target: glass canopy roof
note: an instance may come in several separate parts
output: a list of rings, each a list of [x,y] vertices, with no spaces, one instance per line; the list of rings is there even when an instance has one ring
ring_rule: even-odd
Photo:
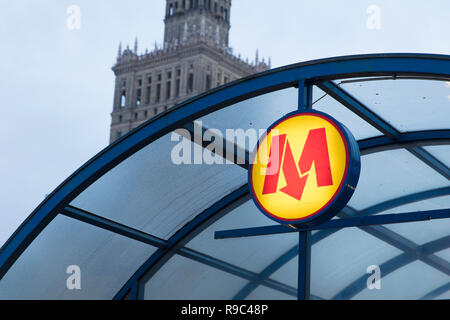
[[[214,240],[214,231],[273,225],[273,221],[261,214],[250,199],[247,183],[248,159],[256,144],[256,139],[230,141],[224,136],[223,149],[208,149],[196,140],[196,129],[201,122],[204,129],[215,129],[224,134],[227,129],[264,130],[282,116],[297,109],[300,101],[306,99],[309,108],[327,113],[348,127],[358,141],[361,153],[361,176],[353,197],[335,219],[431,210],[450,209],[450,56],[402,54],[385,54],[334,58],[291,65],[239,80],[189,100],[143,124],[98,154],[59,186],[30,216],[0,250],[0,299],[297,299],[298,234],[291,233],[241,238]],[[429,221],[312,231],[310,291],[311,299],[450,299],[450,218]],[[175,164],[171,157],[174,148],[181,140],[193,151],[216,161],[212,164]],[[368,266],[379,265],[382,279],[379,291],[367,288]],[[81,273],[81,290],[69,290],[66,285],[70,265],[79,266]],[[230,149],[239,150],[234,158],[225,156]],[[180,134],[179,128],[185,128],[191,137]]]

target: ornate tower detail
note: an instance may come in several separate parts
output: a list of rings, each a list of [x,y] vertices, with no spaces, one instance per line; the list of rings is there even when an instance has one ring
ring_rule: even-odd
[[[127,44],[124,51],[120,43],[117,61],[113,68],[116,78],[110,137],[111,142],[154,116],[191,97],[239,78],[269,69],[267,64],[259,61],[259,55],[253,63],[242,60],[240,56],[233,55],[233,51],[229,46],[230,14],[231,0],[166,0],[164,43],[162,47],[155,42],[153,51],[145,49],[143,53],[138,52],[138,41],[136,37],[132,51]]]

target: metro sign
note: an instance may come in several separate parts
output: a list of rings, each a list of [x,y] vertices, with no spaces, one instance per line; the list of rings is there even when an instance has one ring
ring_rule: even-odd
[[[317,225],[335,216],[348,202],[356,187],[360,171],[360,159],[359,148],[356,141],[347,128],[326,114],[314,111],[291,113],[273,124],[259,142],[249,169],[249,186],[254,202],[261,211],[272,219],[281,223],[308,226]]]

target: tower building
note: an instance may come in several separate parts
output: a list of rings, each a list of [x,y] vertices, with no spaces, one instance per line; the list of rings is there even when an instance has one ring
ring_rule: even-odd
[[[231,0],[166,0],[164,42],[162,48],[156,45],[152,51],[138,52],[138,42],[136,38],[132,51],[128,46],[124,49],[119,45],[117,60],[112,69],[116,77],[110,136],[110,143],[155,115],[168,109],[180,102],[205,91],[243,77],[269,69],[271,64],[260,60],[257,53],[254,61],[250,63],[233,54],[229,41]]]

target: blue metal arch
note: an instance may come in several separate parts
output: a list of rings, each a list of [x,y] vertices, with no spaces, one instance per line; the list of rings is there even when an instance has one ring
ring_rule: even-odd
[[[447,195],[450,195],[450,187],[444,187],[442,188],[434,189],[403,196],[385,201],[362,210],[358,212],[358,216],[363,216],[375,214],[383,211],[415,202],[426,200]],[[297,256],[298,252],[298,246],[295,245],[266,267],[260,274],[260,278],[264,279],[269,277],[288,262]],[[259,284],[251,282],[245,286],[235,295],[234,299],[239,300],[245,299]],[[311,236],[311,241],[313,245],[315,243],[340,230],[338,229],[325,229],[318,232]]]
[[[237,102],[271,91],[296,85],[300,81],[330,80],[344,77],[348,78],[366,76],[400,75],[434,77],[446,79],[450,78],[450,57],[442,55],[412,54],[378,54],[341,57],[318,60],[283,67],[245,78],[205,93],[187,101],[143,124],[100,152],[68,178],[59,186],[37,207],[8,240],[0,250],[0,279],[4,276],[14,262],[35,238],[56,215],[71,201],[85,189],[104,174],[121,162],[145,146],[166,134],[188,122]]]

